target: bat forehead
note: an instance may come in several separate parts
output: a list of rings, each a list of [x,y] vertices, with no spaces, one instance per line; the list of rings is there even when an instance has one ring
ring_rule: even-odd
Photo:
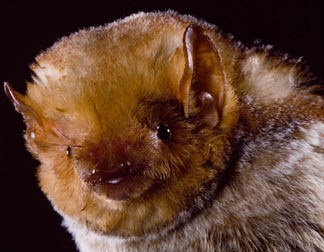
[[[67,135],[73,135],[77,128],[83,137],[99,130],[99,126],[106,129],[117,129],[121,132],[134,122],[134,115],[142,101],[155,99],[159,100],[176,99],[179,95],[179,85],[185,64],[182,47],[182,40],[185,24],[177,21],[167,22],[162,19],[147,17],[140,17],[122,21],[102,27],[83,30],[62,39],[36,58],[36,62],[31,66],[34,73],[33,83],[28,85],[28,95],[41,109],[46,118],[60,121],[59,125],[68,126]],[[76,137],[80,137],[80,133]]]
[[[182,39],[185,28],[185,24],[170,17],[166,18],[154,18],[150,16],[139,16],[130,20],[129,18],[101,27],[86,29],[63,38],[46,51],[36,57],[36,64],[32,65],[38,81],[43,84],[49,84],[48,80],[69,79],[80,79],[84,78],[88,80],[98,81],[116,78],[119,74],[132,76],[137,73],[150,72],[169,64],[170,59],[178,48],[182,49],[183,45]],[[174,22],[166,22],[169,18]]]
[[[171,28],[166,25],[162,27],[158,22],[145,22],[141,20],[134,20],[130,23],[118,23],[111,26],[103,27],[81,31],[68,37],[62,39],[36,58],[36,63],[32,65],[35,85],[28,85],[28,95],[37,102],[41,104],[53,104],[51,106],[67,107],[74,103],[99,103],[115,104],[123,100],[130,103],[136,99],[140,99],[153,93],[163,96],[177,96],[179,83],[184,67],[184,62],[182,48],[182,34],[184,27]],[[52,101],[47,101],[49,96]]]

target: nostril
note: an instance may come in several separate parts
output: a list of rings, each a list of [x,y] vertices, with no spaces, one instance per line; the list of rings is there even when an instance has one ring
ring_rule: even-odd
[[[127,162],[123,162],[119,164],[119,167],[122,168],[129,168],[133,165],[132,164],[130,161],[125,161]]]

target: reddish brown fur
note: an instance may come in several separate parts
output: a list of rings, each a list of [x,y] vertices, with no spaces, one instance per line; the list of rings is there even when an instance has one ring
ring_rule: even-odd
[[[183,251],[282,251],[293,250],[293,240],[299,249],[324,249],[324,207],[324,201],[318,197],[314,207],[302,197],[313,191],[324,192],[323,184],[306,183],[307,172],[304,168],[314,169],[313,174],[324,172],[316,157],[323,154],[323,145],[314,143],[314,159],[303,157],[305,167],[297,162],[290,165],[296,170],[290,181],[277,185],[274,170],[286,173],[278,164],[292,154],[284,146],[312,139],[303,131],[323,122],[324,99],[298,87],[308,80],[307,73],[295,63],[286,62],[284,58],[270,56],[269,50],[250,50],[240,47],[219,33],[215,27],[191,17],[168,13],[140,14],[107,26],[81,31],[62,40],[36,58],[34,84],[29,83],[27,95],[22,97],[7,86],[6,90],[19,112],[23,113],[28,129],[25,136],[29,150],[42,162],[38,174],[41,188],[55,207],[63,216],[96,233],[134,239],[126,242],[121,248],[150,251],[177,249]],[[138,176],[116,193],[87,182],[93,169],[114,170],[120,164],[130,160]],[[156,138],[156,128],[161,123],[167,124],[172,134],[170,142]],[[300,211],[306,211],[304,221],[313,223],[320,218],[317,231],[299,223]],[[95,250],[111,249],[110,245],[88,246]],[[320,238],[312,240],[306,237],[313,231]],[[266,209],[264,215],[258,213],[258,207]],[[193,55],[193,68],[188,58]],[[291,190],[291,198],[283,192]],[[267,199],[273,206],[272,215]],[[87,248],[79,242],[80,249]],[[195,235],[201,229],[201,237]],[[285,231],[288,222],[292,225]],[[293,205],[296,199],[301,200]]]

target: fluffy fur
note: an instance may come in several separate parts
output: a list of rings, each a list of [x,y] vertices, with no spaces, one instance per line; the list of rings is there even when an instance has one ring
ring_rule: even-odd
[[[37,57],[32,67],[34,74],[33,83],[28,83],[28,93],[23,97],[6,84],[5,89],[18,111],[23,114],[27,126],[26,139],[28,148],[41,163],[38,174],[40,187],[64,219],[64,224],[71,233],[81,251],[320,251],[324,251],[324,106],[323,97],[315,94],[323,88],[299,62],[280,55],[275,56],[270,47],[248,48],[237,44],[219,32],[216,27],[189,16],[182,16],[170,11],[161,13],[140,13],[104,26],[83,30],[62,39]],[[113,177],[102,187],[101,181],[107,172],[127,165],[136,170],[128,184],[120,185],[119,177]],[[156,128],[161,124],[167,125],[172,133],[170,139],[159,139]]]

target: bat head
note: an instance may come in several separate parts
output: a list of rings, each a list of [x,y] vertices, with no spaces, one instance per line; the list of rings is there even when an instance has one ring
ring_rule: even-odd
[[[220,50],[212,41],[209,28],[193,24],[189,19],[179,20],[171,16],[138,15],[106,26],[82,31],[65,38],[37,57],[31,68],[34,72],[33,83],[29,83],[26,96],[18,93],[6,82],[5,91],[19,113],[23,115],[27,128],[25,136],[28,149],[41,163],[38,173],[40,186],[57,211],[98,232],[126,236],[138,236],[163,229],[179,221],[180,213],[190,213],[195,208],[202,208],[206,197],[202,196],[212,183],[216,183],[223,170],[227,152],[230,147],[227,139],[237,120],[237,102],[229,82]]]

